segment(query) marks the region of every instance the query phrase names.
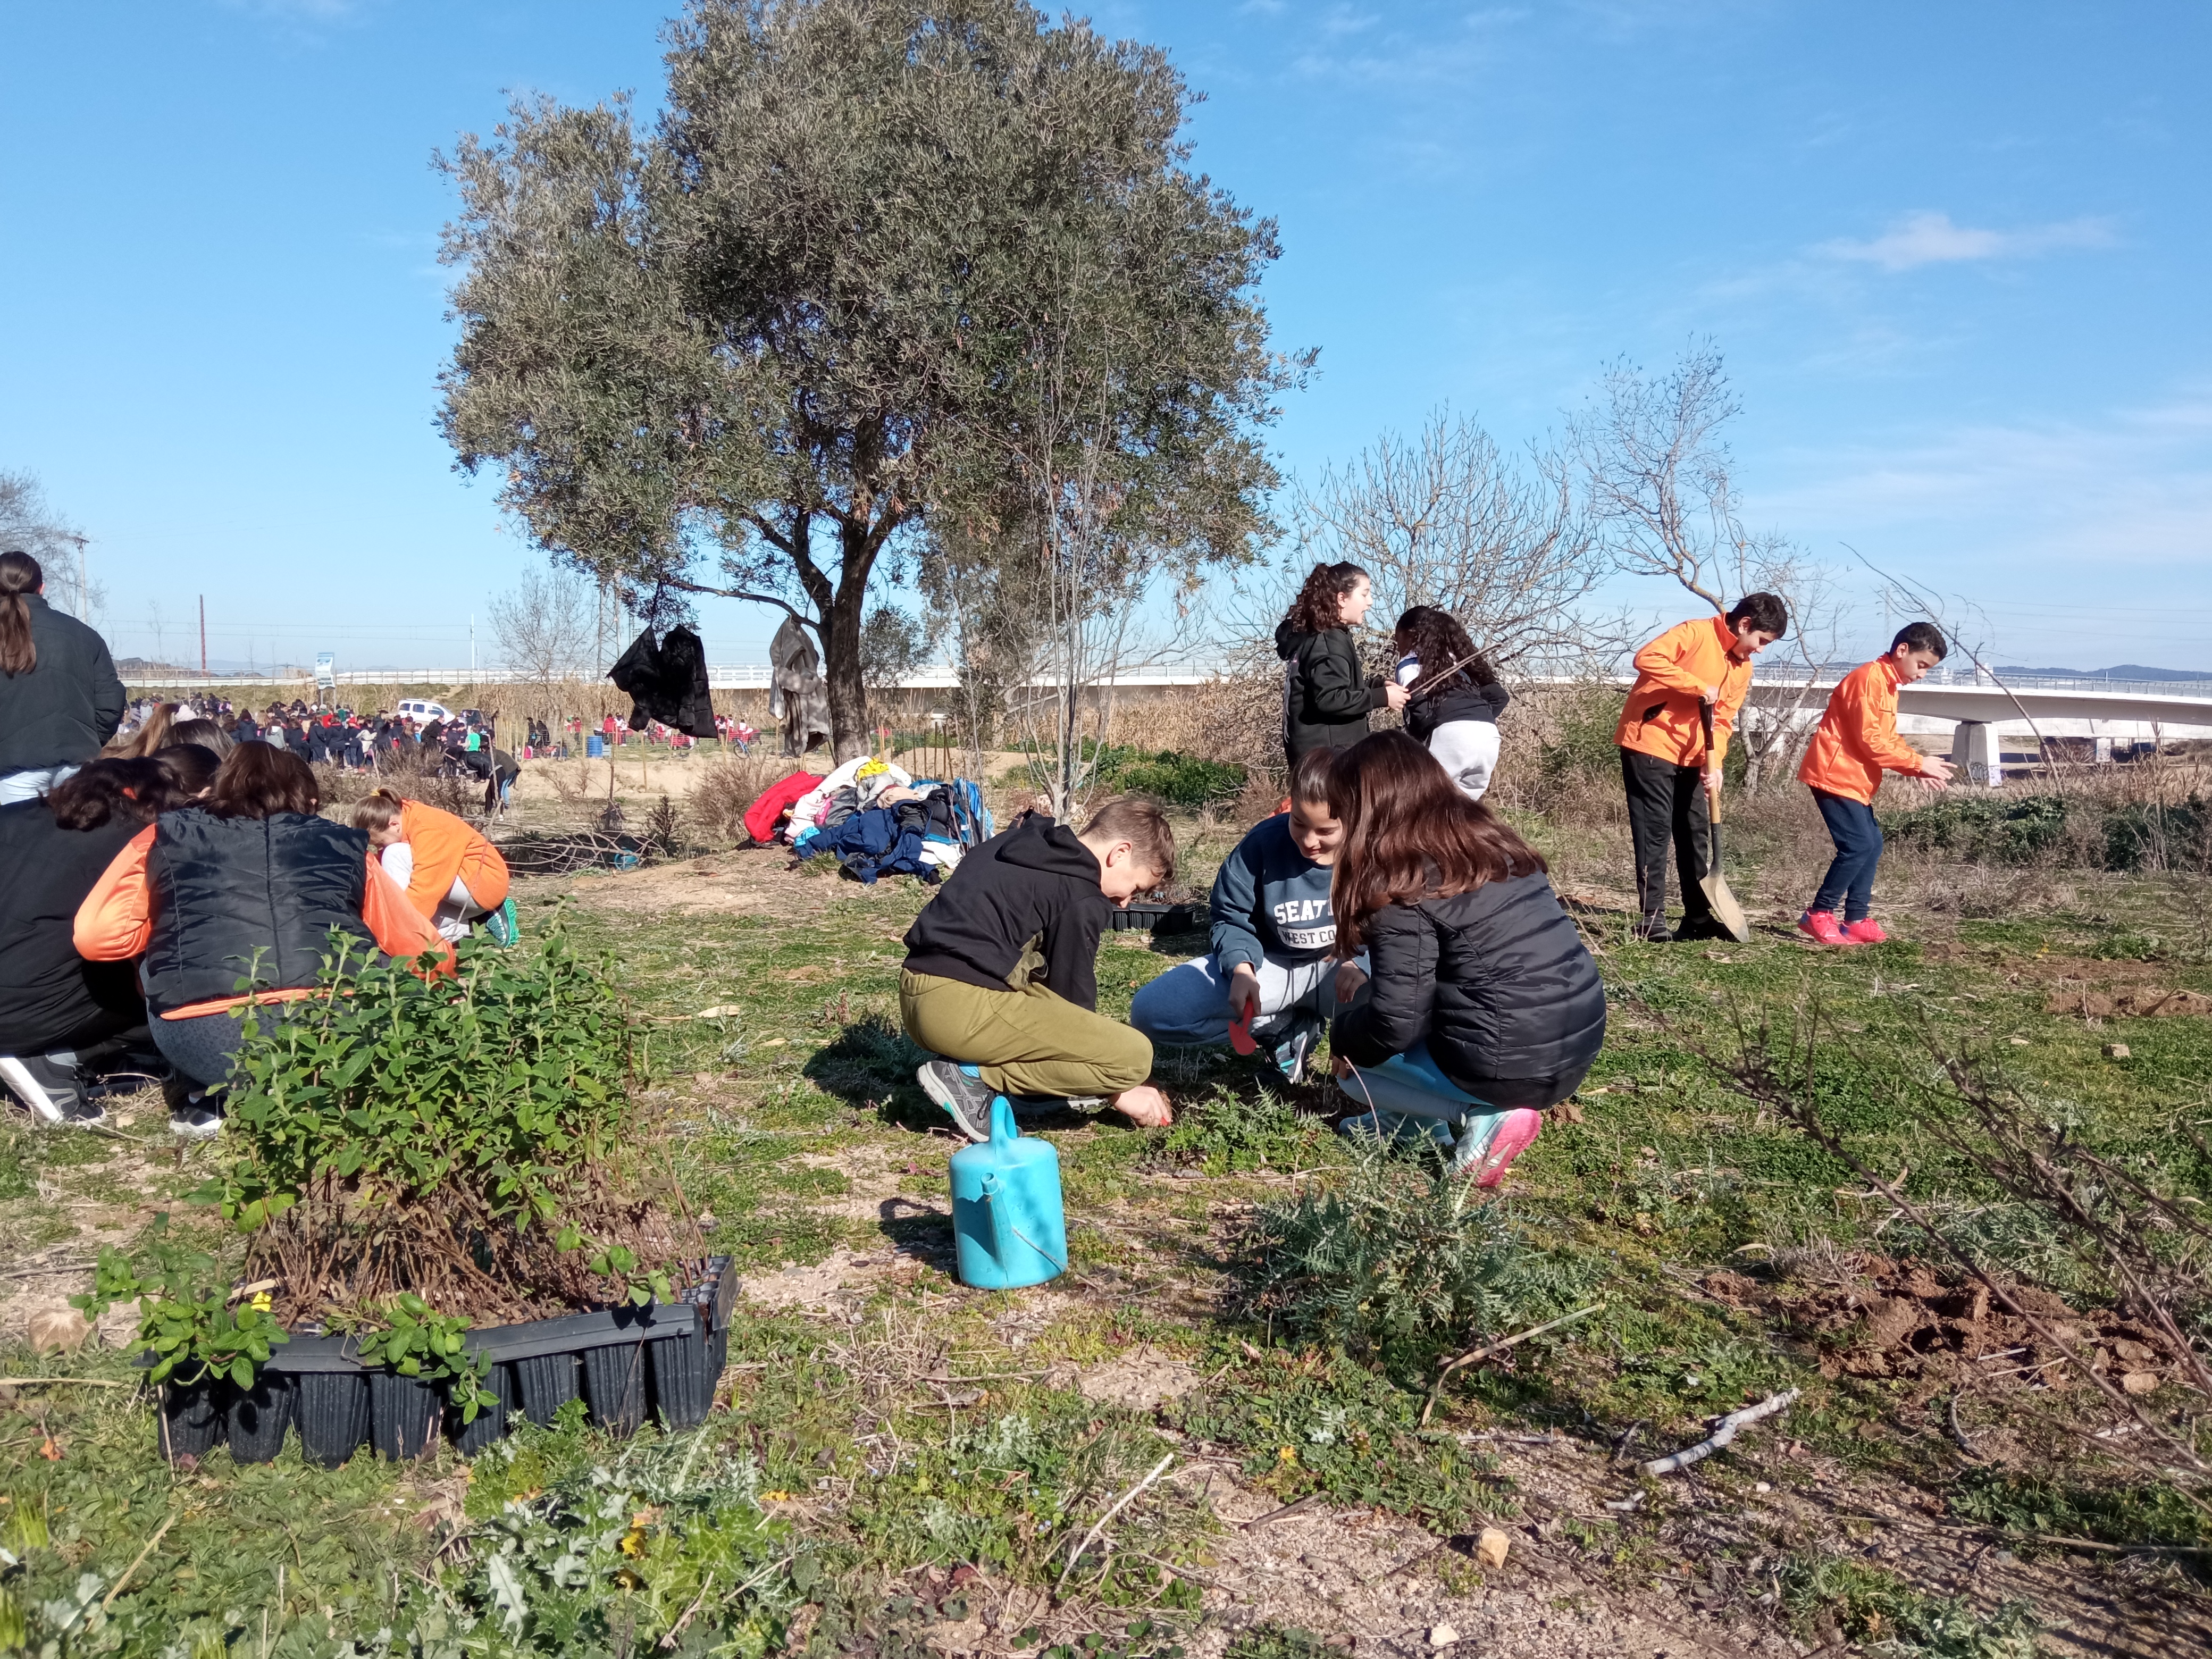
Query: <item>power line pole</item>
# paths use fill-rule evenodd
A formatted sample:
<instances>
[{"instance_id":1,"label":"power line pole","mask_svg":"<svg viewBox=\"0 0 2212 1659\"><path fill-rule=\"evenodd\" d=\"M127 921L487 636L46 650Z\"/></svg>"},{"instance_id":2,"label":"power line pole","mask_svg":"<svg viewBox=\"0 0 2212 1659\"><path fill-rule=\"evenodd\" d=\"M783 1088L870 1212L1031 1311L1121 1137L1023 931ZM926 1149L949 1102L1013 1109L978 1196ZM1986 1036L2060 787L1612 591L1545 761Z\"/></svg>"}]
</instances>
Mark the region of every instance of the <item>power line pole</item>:
<instances>
[{"instance_id":1,"label":"power line pole","mask_svg":"<svg viewBox=\"0 0 2212 1659\"><path fill-rule=\"evenodd\" d=\"M204 680L209 675L206 641L204 595L198 596L201 671Z\"/></svg>"}]
</instances>

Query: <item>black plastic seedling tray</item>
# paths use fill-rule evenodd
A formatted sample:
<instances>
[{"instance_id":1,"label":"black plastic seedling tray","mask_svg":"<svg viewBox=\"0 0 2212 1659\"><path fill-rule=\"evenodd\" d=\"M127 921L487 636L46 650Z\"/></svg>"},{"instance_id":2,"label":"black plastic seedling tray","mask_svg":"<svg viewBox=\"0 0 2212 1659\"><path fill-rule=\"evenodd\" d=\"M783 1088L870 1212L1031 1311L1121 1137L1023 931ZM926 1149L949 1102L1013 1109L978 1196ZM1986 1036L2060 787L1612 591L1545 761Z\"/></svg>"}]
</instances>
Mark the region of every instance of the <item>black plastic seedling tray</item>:
<instances>
[{"instance_id":1,"label":"black plastic seedling tray","mask_svg":"<svg viewBox=\"0 0 2212 1659\"><path fill-rule=\"evenodd\" d=\"M696 1426L707 1418L726 1358L729 1322L739 1284L726 1256L710 1258L704 1277L672 1303L614 1308L468 1333L465 1345L492 1361L483 1385L499 1401L465 1425L441 1387L360 1362L356 1339L302 1329L275 1350L249 1389L216 1380L162 1385L159 1414L164 1457L200 1456L227 1443L239 1462L266 1462L278 1455L288 1428L297 1426L304 1458L328 1468L342 1465L366 1442L385 1458L421 1457L445 1435L464 1455L473 1455L505 1435L514 1411L544 1426L568 1400L583 1398L590 1421L617 1435L634 1433L651 1410L668 1431Z\"/></svg>"},{"instance_id":2,"label":"black plastic seedling tray","mask_svg":"<svg viewBox=\"0 0 2212 1659\"><path fill-rule=\"evenodd\" d=\"M1202 930L1210 924L1206 908L1188 903L1133 902L1126 907L1114 907L1109 915L1109 932L1152 931L1168 935Z\"/></svg>"}]
</instances>

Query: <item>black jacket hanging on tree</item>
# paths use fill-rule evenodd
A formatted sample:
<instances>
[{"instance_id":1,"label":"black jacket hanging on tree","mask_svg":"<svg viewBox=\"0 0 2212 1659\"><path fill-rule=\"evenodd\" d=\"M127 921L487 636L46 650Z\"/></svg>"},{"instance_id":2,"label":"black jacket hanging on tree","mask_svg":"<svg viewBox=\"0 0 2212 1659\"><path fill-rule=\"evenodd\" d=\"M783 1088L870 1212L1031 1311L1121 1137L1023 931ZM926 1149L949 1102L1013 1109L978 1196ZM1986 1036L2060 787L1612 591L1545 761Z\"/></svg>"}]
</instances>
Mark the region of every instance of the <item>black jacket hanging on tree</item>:
<instances>
[{"instance_id":1,"label":"black jacket hanging on tree","mask_svg":"<svg viewBox=\"0 0 2212 1659\"><path fill-rule=\"evenodd\" d=\"M652 720L696 738L710 738L720 735L714 719L703 643L693 629L680 625L671 629L657 647L651 629L645 629L610 669L607 678L635 702L629 726L637 731Z\"/></svg>"}]
</instances>

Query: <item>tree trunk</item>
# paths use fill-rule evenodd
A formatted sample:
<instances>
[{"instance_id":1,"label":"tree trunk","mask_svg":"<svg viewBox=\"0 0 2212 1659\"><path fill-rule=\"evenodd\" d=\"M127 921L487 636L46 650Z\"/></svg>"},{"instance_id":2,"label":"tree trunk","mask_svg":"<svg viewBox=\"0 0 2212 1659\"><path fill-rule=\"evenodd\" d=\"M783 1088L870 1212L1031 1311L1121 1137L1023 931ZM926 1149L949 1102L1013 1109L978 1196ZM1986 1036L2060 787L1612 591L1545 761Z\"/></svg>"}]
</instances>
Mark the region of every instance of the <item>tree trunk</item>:
<instances>
[{"instance_id":1,"label":"tree trunk","mask_svg":"<svg viewBox=\"0 0 2212 1659\"><path fill-rule=\"evenodd\" d=\"M861 667L860 645L866 592L873 559L865 528L840 526L842 556L839 587L823 614L822 629L827 697L831 720L833 755L838 763L868 754L871 747L866 697Z\"/></svg>"}]
</instances>

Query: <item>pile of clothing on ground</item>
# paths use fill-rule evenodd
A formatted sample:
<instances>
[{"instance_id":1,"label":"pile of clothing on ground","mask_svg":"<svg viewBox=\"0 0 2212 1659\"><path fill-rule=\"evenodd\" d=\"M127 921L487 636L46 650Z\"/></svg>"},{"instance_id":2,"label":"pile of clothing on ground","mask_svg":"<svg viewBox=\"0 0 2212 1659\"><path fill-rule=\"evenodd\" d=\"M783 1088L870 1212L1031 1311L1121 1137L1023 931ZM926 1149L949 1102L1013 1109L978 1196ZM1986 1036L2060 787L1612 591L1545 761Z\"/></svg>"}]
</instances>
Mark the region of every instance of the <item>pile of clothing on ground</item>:
<instances>
[{"instance_id":1,"label":"pile of clothing on ground","mask_svg":"<svg viewBox=\"0 0 2212 1659\"><path fill-rule=\"evenodd\" d=\"M906 873L933 884L957 866L965 850L993 835L993 821L975 783L967 780L917 780L889 761L866 756L844 763L825 777L797 771L763 792L744 817L748 834L758 844L789 843L803 858L825 854L836 859L846 872L869 884L883 875Z\"/></svg>"}]
</instances>

